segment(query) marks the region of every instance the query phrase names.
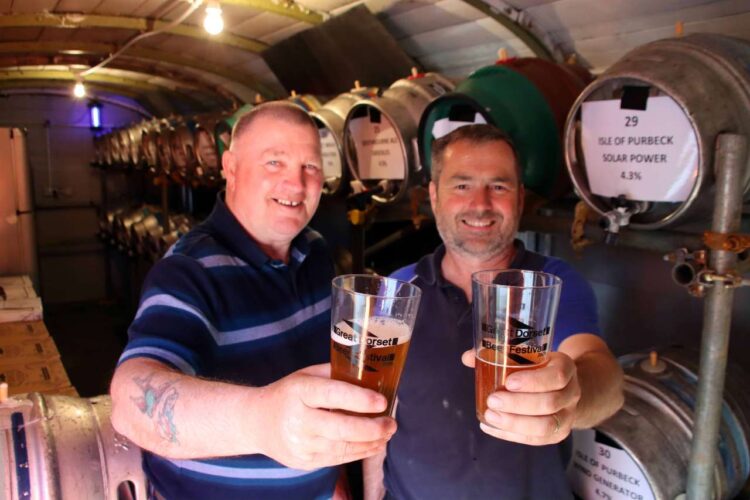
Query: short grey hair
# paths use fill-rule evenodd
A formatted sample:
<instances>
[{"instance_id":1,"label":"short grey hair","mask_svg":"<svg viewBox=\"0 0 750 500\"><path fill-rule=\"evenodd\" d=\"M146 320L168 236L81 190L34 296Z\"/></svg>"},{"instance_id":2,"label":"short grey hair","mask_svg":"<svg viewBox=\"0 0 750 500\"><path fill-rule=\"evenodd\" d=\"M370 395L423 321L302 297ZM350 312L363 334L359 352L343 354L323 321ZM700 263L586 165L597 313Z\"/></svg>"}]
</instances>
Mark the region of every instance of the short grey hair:
<instances>
[{"instance_id":1,"label":"short grey hair","mask_svg":"<svg viewBox=\"0 0 750 500\"><path fill-rule=\"evenodd\" d=\"M287 101L270 101L256 106L246 113L241 116L233 126L231 136L231 145L239 137L248 130L253 122L258 119L264 117L271 117L292 124L304 126L309 126L318 134L318 128L310 115L304 109L297 105Z\"/></svg>"},{"instance_id":2,"label":"short grey hair","mask_svg":"<svg viewBox=\"0 0 750 500\"><path fill-rule=\"evenodd\" d=\"M431 153L431 179L437 186L443 166L443 162L446 149L452 144L461 141L468 141L477 144L481 144L493 142L504 142L511 148L514 158L514 162L519 181L519 185L523 183L520 163L517 150L510 136L505 132L494 125L486 124L473 124L460 127L433 142Z\"/></svg>"}]
</instances>

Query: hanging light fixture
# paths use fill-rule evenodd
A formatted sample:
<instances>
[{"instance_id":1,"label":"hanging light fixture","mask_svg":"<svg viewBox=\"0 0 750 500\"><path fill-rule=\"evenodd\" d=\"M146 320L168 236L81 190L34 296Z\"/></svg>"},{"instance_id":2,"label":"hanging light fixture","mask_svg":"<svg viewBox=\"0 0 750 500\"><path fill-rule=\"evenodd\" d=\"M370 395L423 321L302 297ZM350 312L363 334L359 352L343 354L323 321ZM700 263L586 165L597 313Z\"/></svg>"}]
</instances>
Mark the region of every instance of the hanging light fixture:
<instances>
[{"instance_id":1,"label":"hanging light fixture","mask_svg":"<svg viewBox=\"0 0 750 500\"><path fill-rule=\"evenodd\" d=\"M206 16L203 23L204 28L210 35L216 35L222 32L224 27L224 22L222 16L222 11L218 1L209 1L206 10Z\"/></svg>"},{"instance_id":2,"label":"hanging light fixture","mask_svg":"<svg viewBox=\"0 0 750 500\"><path fill-rule=\"evenodd\" d=\"M74 97L80 99L86 96L86 90L82 79L77 79L73 89L73 93Z\"/></svg>"}]
</instances>

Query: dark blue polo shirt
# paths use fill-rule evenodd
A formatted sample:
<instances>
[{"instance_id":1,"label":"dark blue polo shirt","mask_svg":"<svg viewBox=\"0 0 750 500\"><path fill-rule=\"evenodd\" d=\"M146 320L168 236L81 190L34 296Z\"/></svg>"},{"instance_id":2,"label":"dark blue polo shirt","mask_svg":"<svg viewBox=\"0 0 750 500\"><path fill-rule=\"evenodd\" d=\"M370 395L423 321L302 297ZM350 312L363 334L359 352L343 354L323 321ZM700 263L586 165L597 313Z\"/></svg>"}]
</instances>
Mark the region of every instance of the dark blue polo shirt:
<instances>
[{"instance_id":1,"label":"dark blue polo shirt","mask_svg":"<svg viewBox=\"0 0 750 500\"><path fill-rule=\"evenodd\" d=\"M445 250L442 245L434 253L423 258L417 263L395 272L392 277L410 281L422 289L421 303L398 393L399 401L396 414L399 429L389 443L384 467L386 488L390 498L423 500L448 499L564 499L573 497L564 472L569 456L569 444L535 447L500 440L481 432L475 411L475 372L461 364L461 353L473 348L472 311L463 291L445 280L440 269ZM516 241L517 251L510 268L544 271L559 276L563 283L553 342L555 350L562 340L575 333L598 333L596 303L592 289L582 277L563 261L526 251L521 241Z\"/></svg>"},{"instance_id":2,"label":"dark blue polo shirt","mask_svg":"<svg viewBox=\"0 0 750 500\"><path fill-rule=\"evenodd\" d=\"M253 386L267 385L303 367L328 361L330 356L330 294L333 265L322 238L314 231L305 229L292 241L290 264L269 258L255 243L227 207L220 196L209 218L180 239L152 269L145 282L139 308L129 331L129 342L119 362L138 357L147 357L163 362L186 374ZM310 498L331 498L337 477L337 468L325 468L309 471L290 469L265 456L258 455L200 460L172 460L144 452L144 469L159 493L169 500L258 498L269 499Z\"/></svg>"}]
</instances>

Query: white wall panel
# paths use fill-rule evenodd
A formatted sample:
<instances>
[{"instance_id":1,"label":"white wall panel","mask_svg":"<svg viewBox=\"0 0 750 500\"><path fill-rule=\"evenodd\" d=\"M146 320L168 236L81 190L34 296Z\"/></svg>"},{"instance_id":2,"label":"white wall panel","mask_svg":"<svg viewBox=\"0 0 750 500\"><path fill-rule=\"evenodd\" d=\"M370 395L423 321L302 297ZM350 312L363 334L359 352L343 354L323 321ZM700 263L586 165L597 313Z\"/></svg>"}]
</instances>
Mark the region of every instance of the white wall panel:
<instances>
[{"instance_id":1,"label":"white wall panel","mask_svg":"<svg viewBox=\"0 0 750 500\"><path fill-rule=\"evenodd\" d=\"M276 31L287 27L296 22L292 19L271 13L262 13L247 19L244 21L233 26L232 32L240 36L256 39L259 39L264 36L271 34Z\"/></svg>"},{"instance_id":2,"label":"white wall panel","mask_svg":"<svg viewBox=\"0 0 750 500\"><path fill-rule=\"evenodd\" d=\"M298 22L259 38L262 42L272 45L290 37L295 34L305 30L310 27L310 25L302 22Z\"/></svg>"},{"instance_id":3,"label":"white wall panel","mask_svg":"<svg viewBox=\"0 0 750 500\"><path fill-rule=\"evenodd\" d=\"M399 39L464 23L468 21L473 21L485 17L482 13L462 2L466 9L455 9L456 2L452 0L418 8L396 16L383 18L382 22L394 38Z\"/></svg>"}]
</instances>

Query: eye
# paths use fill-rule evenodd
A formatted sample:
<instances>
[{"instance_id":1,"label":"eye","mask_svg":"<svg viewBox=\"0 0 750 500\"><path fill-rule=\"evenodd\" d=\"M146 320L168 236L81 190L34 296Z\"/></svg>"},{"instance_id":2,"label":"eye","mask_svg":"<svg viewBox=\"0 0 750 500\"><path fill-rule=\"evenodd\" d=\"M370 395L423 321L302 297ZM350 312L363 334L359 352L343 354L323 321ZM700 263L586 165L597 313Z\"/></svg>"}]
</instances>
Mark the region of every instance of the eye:
<instances>
[{"instance_id":1,"label":"eye","mask_svg":"<svg viewBox=\"0 0 750 500\"><path fill-rule=\"evenodd\" d=\"M281 162L278 160L268 160L267 162L266 160L266 165L272 167L277 167L281 166Z\"/></svg>"},{"instance_id":2,"label":"eye","mask_svg":"<svg viewBox=\"0 0 750 500\"><path fill-rule=\"evenodd\" d=\"M468 184L458 184L454 186L454 190L463 191L467 190L469 188Z\"/></svg>"},{"instance_id":3,"label":"eye","mask_svg":"<svg viewBox=\"0 0 750 500\"><path fill-rule=\"evenodd\" d=\"M319 171L320 171L320 167L316 164L312 163L308 163L303 166L305 170L311 173L315 173Z\"/></svg>"},{"instance_id":4,"label":"eye","mask_svg":"<svg viewBox=\"0 0 750 500\"><path fill-rule=\"evenodd\" d=\"M498 184L492 186L493 191L500 192L507 191L508 189L509 188L505 185Z\"/></svg>"}]
</instances>

